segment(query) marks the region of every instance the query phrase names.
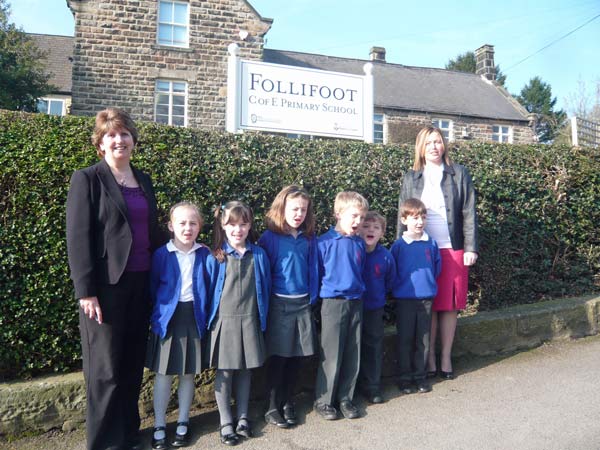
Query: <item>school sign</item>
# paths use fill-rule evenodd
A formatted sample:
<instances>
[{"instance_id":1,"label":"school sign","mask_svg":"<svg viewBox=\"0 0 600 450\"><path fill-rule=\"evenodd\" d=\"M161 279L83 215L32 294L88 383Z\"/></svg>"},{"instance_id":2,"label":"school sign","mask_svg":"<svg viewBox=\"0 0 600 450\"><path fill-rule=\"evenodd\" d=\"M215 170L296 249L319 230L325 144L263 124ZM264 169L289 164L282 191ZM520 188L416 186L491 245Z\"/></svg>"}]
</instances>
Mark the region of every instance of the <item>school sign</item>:
<instances>
[{"instance_id":1,"label":"school sign","mask_svg":"<svg viewBox=\"0 0 600 450\"><path fill-rule=\"evenodd\" d=\"M249 130L322 136L363 140L370 143L373 139L373 88L372 63L365 64L363 76L260 62L243 60L238 57L239 51L237 44L229 45L227 111L227 131L234 132Z\"/></svg>"}]
</instances>

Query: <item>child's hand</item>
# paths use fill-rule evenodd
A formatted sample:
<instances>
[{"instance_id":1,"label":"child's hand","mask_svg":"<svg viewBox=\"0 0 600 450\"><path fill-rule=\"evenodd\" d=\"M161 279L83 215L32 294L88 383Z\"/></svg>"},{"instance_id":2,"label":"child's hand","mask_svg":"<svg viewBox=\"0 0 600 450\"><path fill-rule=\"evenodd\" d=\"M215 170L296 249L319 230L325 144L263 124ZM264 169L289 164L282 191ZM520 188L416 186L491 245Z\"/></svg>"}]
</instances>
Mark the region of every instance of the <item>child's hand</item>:
<instances>
[{"instance_id":1,"label":"child's hand","mask_svg":"<svg viewBox=\"0 0 600 450\"><path fill-rule=\"evenodd\" d=\"M85 315L91 319L95 319L98 323L98 324L102 324L103 319L102 317L102 313L97 297L86 297L79 300L80 307L81 307Z\"/></svg>"},{"instance_id":2,"label":"child's hand","mask_svg":"<svg viewBox=\"0 0 600 450\"><path fill-rule=\"evenodd\" d=\"M478 254L474 252L464 252L463 258L465 267L466 266L470 266L474 265L477 260L478 256Z\"/></svg>"}]
</instances>

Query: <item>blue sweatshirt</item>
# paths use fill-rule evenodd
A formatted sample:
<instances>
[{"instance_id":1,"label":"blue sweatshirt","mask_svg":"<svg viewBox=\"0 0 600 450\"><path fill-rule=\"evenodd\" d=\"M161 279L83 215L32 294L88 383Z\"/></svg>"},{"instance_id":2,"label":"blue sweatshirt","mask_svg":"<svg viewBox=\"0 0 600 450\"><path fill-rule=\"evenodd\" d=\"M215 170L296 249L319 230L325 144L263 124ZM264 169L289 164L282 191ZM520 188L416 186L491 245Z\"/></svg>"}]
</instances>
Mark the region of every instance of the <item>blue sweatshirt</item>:
<instances>
[{"instance_id":1,"label":"blue sweatshirt","mask_svg":"<svg viewBox=\"0 0 600 450\"><path fill-rule=\"evenodd\" d=\"M357 300L361 298L365 290L365 285L362 274L365 266L366 250L364 240L358 236L348 236L340 234L332 227L329 231L318 237L318 243L320 290L318 295L322 298L342 298L352 300Z\"/></svg>"},{"instance_id":2,"label":"blue sweatshirt","mask_svg":"<svg viewBox=\"0 0 600 450\"><path fill-rule=\"evenodd\" d=\"M406 299L418 299L433 298L437 293L437 285L436 280L441 271L441 258L439 249L435 240L431 239L428 235L424 234L427 240L422 240L414 241L409 239L409 243L402 237L395 241L391 248L391 252L396 264L396 278L392 292L393 298Z\"/></svg>"},{"instance_id":3,"label":"blue sweatshirt","mask_svg":"<svg viewBox=\"0 0 600 450\"><path fill-rule=\"evenodd\" d=\"M366 287L366 291L363 295L364 302L363 306L365 310L373 310L383 308L386 302L387 293L391 292L394 282L396 266L390 251L378 243L372 252L367 252L365 268L363 274Z\"/></svg>"}]
</instances>

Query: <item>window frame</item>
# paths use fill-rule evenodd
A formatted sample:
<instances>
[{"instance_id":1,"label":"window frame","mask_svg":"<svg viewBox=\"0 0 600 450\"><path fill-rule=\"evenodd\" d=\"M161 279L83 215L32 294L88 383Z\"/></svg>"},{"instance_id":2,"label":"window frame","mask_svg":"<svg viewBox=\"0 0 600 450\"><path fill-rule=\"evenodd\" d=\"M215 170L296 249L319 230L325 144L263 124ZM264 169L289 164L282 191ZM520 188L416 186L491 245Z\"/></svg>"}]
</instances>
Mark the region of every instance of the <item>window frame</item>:
<instances>
[{"instance_id":1,"label":"window frame","mask_svg":"<svg viewBox=\"0 0 600 450\"><path fill-rule=\"evenodd\" d=\"M188 127L188 89L189 87L187 81L183 80L169 79L155 79L154 108L154 122L174 126ZM183 109L184 107L183 124L174 124L173 121L174 117L181 117L181 115L174 116L173 111L173 106L182 106L180 105L175 105L173 100L175 96L184 98ZM168 109L168 113L166 114L167 122L157 120L159 116L165 116L165 114L158 114L158 106L164 106L164 104L159 104L158 99L160 94L166 94L169 98ZM184 85L184 90L183 94L173 89L175 83L179 83ZM159 83L169 83L169 87L168 91L163 90L159 90Z\"/></svg>"},{"instance_id":2,"label":"window frame","mask_svg":"<svg viewBox=\"0 0 600 450\"><path fill-rule=\"evenodd\" d=\"M41 97L37 99L37 104L38 112L50 115L65 116L66 114L66 99L62 98L45 97ZM52 102L60 102L61 106L61 110L60 114L54 114L50 112L51 108ZM40 102L46 102L47 106L45 111L40 111Z\"/></svg>"},{"instance_id":3,"label":"window frame","mask_svg":"<svg viewBox=\"0 0 600 450\"><path fill-rule=\"evenodd\" d=\"M386 118L384 113L373 113L373 143L381 144L385 144L385 120ZM376 137L380 133L381 137L380 139ZM381 130L376 129L380 126ZM378 120L380 116L381 120Z\"/></svg>"},{"instance_id":4,"label":"window frame","mask_svg":"<svg viewBox=\"0 0 600 450\"><path fill-rule=\"evenodd\" d=\"M173 0L159 0L158 3L157 18L156 41L158 45L177 48L189 48L190 22L190 2ZM185 24L173 21L175 14L175 5L185 5L186 9L186 15ZM161 6L168 3L171 7L172 21L165 21L161 20ZM176 27L185 27L185 42L181 43L174 40L174 31ZM161 27L171 27L171 38L169 42L161 39L160 35Z\"/></svg>"},{"instance_id":5,"label":"window frame","mask_svg":"<svg viewBox=\"0 0 600 450\"><path fill-rule=\"evenodd\" d=\"M450 142L455 140L454 126L454 122L452 119L435 117L431 119L432 126L439 128L443 132L447 132L449 136L445 136L446 140ZM448 122L448 128L442 127L442 122Z\"/></svg>"},{"instance_id":6,"label":"window frame","mask_svg":"<svg viewBox=\"0 0 600 450\"><path fill-rule=\"evenodd\" d=\"M513 126L509 125L493 124L491 130L492 128L492 142L503 143L513 143ZM507 129L506 133L503 132L503 128ZM495 128L498 128L498 132L494 131ZM494 138L497 137L497 139Z\"/></svg>"}]
</instances>

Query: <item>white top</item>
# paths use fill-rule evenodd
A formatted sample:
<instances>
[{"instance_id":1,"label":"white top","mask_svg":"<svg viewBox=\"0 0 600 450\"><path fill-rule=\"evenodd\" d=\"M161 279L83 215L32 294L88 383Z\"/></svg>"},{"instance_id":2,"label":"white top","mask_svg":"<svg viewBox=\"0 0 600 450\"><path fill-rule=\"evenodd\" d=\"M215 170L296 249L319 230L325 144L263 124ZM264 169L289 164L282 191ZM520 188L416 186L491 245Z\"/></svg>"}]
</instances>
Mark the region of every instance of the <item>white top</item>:
<instances>
[{"instance_id":1,"label":"white top","mask_svg":"<svg viewBox=\"0 0 600 450\"><path fill-rule=\"evenodd\" d=\"M182 302L189 302L194 300L193 291L193 282L192 273L196 255L194 251L202 245L194 243L193 247L187 252L177 249L172 240L167 243L167 250L170 252L176 252L178 262L181 274L181 289L179 301Z\"/></svg>"},{"instance_id":2,"label":"white top","mask_svg":"<svg viewBox=\"0 0 600 450\"><path fill-rule=\"evenodd\" d=\"M421 199L427 208L427 216L426 231L435 240L440 248L452 248L448 227L446 207L442 190L441 183L443 175L444 165L426 164L423 171L424 183L424 188L422 194Z\"/></svg>"},{"instance_id":3,"label":"white top","mask_svg":"<svg viewBox=\"0 0 600 450\"><path fill-rule=\"evenodd\" d=\"M429 237L427 233L423 231L423 233L419 239L414 239L408 236L408 231L404 231L402 237L402 238L407 244L411 244L412 242L419 241L428 241Z\"/></svg>"}]
</instances>

